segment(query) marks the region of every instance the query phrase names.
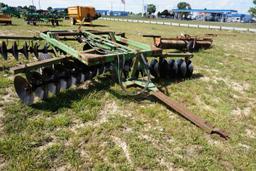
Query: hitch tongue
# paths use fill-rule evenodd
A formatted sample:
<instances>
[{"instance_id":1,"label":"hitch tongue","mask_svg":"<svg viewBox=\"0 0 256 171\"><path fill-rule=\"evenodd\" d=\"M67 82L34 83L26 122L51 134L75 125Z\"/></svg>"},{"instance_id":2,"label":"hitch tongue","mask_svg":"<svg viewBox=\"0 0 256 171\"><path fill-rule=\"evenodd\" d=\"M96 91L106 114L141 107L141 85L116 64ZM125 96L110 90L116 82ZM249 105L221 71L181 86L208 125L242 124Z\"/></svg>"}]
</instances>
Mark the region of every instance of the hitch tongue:
<instances>
[{"instance_id":1,"label":"hitch tongue","mask_svg":"<svg viewBox=\"0 0 256 171\"><path fill-rule=\"evenodd\" d=\"M225 139L226 140L228 140L230 138L228 134L222 130L218 128L213 128L211 132L211 134L216 134Z\"/></svg>"},{"instance_id":2,"label":"hitch tongue","mask_svg":"<svg viewBox=\"0 0 256 171\"><path fill-rule=\"evenodd\" d=\"M204 120L198 116L189 111L186 107L182 105L171 99L163 93L160 91L154 91L156 92L152 92L152 95L162 102L168 107L172 109L178 113L183 117L190 121L197 126L202 129L206 132L210 134L218 134L218 135L226 140L230 137L223 131L222 131L218 128L216 128L211 125Z\"/></svg>"}]
</instances>

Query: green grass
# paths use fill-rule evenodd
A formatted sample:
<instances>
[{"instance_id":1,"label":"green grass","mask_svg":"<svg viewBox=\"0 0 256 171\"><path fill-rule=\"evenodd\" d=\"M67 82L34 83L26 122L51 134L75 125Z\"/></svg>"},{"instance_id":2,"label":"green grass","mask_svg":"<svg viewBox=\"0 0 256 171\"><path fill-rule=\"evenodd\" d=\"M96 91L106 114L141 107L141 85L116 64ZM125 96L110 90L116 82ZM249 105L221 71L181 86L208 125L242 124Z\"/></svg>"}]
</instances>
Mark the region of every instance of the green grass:
<instances>
[{"instance_id":1,"label":"green grass","mask_svg":"<svg viewBox=\"0 0 256 171\"><path fill-rule=\"evenodd\" d=\"M159 21L168 22L184 24L196 24L203 25L220 26L235 27L250 28L254 29L256 28L256 24L254 23L236 23L218 22L203 21L191 20L180 20L172 19L158 18L156 19L144 18L136 16L130 16L128 17L111 17L109 18L114 18L131 19L144 20L155 21ZM107 17L109 16L105 16L103 17Z\"/></svg>"},{"instance_id":2,"label":"green grass","mask_svg":"<svg viewBox=\"0 0 256 171\"><path fill-rule=\"evenodd\" d=\"M14 91L12 74L6 71L0 71L0 170L47 170L51 169L84 170L92 169L97 170L169 170L173 169L196 170L256 170L256 125L256 100L255 96L256 88L256 48L255 34L230 32L187 28L180 28L167 26L103 21L99 20L94 23L100 26L93 29L120 31L125 32L129 38L146 43L152 43L152 39L140 37L144 34L159 34L168 37L184 33L195 35L209 33L220 34L214 40L214 45L212 49L198 52L194 54L193 62L195 67L195 78L181 82L161 82L157 83L170 97L185 104L191 111L217 126L227 131L231 137L229 141L224 141L218 137L209 135L157 102L153 98L141 99L126 98L120 94L121 90L119 86L115 85L108 79L102 78L93 82L88 89L78 88L73 88L47 100L28 107L21 103ZM15 26L0 26L0 34L19 35L33 35L40 31L52 29L78 29L66 22L61 27L53 27L45 25L37 26L28 26L21 20L14 20ZM0 64L9 67L16 65L15 59L6 61L1 60Z\"/></svg>"}]
</instances>

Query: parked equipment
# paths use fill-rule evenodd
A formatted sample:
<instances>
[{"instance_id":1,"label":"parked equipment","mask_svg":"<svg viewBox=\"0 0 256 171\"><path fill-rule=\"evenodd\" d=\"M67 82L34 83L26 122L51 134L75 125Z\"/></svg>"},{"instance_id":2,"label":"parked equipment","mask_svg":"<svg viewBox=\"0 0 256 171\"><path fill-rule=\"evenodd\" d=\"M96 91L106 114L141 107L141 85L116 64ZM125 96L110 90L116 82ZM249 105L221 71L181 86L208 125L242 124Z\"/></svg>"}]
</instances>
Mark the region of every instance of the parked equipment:
<instances>
[{"instance_id":1,"label":"parked equipment","mask_svg":"<svg viewBox=\"0 0 256 171\"><path fill-rule=\"evenodd\" d=\"M23 65L19 65L11 69L16 75L14 79L14 83L15 89L22 102L28 105L34 103L35 97L44 100L50 96L55 95L73 86L81 84L87 80L94 79L96 76L111 73L115 76L118 83L126 95L131 96L145 94L151 95L202 129L211 134L217 134L226 139L229 137L222 131L212 126L205 121L190 112L182 105L172 100L160 91L153 82L152 75L166 79L174 77L180 77L184 78L191 77L193 70L191 53L174 54L170 53L164 53L162 49L122 37L112 32L104 32L92 31L49 31L43 32L37 37L16 37L10 36L0 37L3 40L1 45L0 52L4 59L8 60L8 53L12 54L18 61L20 54L28 58L30 54L34 54L38 58L37 62L30 63ZM173 59L174 56L183 57L178 60ZM26 42L19 46L19 42ZM129 87L133 87L132 91Z\"/></svg>"},{"instance_id":2,"label":"parked equipment","mask_svg":"<svg viewBox=\"0 0 256 171\"><path fill-rule=\"evenodd\" d=\"M49 23L49 21L52 25L53 26L59 26L59 23L63 21L62 20L61 16L59 16L57 12L44 10L38 10L34 11L30 10L31 11L27 11L24 15L26 23L29 24L37 25L38 22L42 22Z\"/></svg>"},{"instance_id":3,"label":"parked equipment","mask_svg":"<svg viewBox=\"0 0 256 171\"><path fill-rule=\"evenodd\" d=\"M191 52L200 50L201 49L207 49L211 47L213 42L213 39L210 37L209 36L205 37L195 36L191 36L187 34L183 35L182 35L175 37L177 38L162 38L161 36L157 35L143 35L143 37L152 37L154 40L154 46L164 49L177 49L179 50Z\"/></svg>"},{"instance_id":4,"label":"parked equipment","mask_svg":"<svg viewBox=\"0 0 256 171\"><path fill-rule=\"evenodd\" d=\"M21 15L17 8L8 6L6 6L0 9L0 10L3 14L8 15L12 17L15 17L20 18L21 16Z\"/></svg>"},{"instance_id":5,"label":"parked equipment","mask_svg":"<svg viewBox=\"0 0 256 171\"><path fill-rule=\"evenodd\" d=\"M12 21L11 16L3 14L0 14L0 24L11 25L12 23Z\"/></svg>"},{"instance_id":6,"label":"parked equipment","mask_svg":"<svg viewBox=\"0 0 256 171\"><path fill-rule=\"evenodd\" d=\"M77 23L84 24L82 23L87 22L91 23L94 20L98 19L101 15L96 13L96 11L94 7L82 6L76 6L72 7L69 7L68 10L68 15L71 21L72 26L73 25L76 25Z\"/></svg>"}]
</instances>

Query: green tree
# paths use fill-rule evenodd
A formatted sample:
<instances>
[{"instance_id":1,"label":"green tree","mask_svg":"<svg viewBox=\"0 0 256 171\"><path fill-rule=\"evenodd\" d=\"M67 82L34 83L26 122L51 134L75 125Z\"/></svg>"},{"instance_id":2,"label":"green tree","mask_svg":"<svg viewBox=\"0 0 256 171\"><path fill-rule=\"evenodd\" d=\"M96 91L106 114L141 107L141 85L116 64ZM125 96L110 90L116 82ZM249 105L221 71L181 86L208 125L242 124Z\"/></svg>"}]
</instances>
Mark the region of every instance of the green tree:
<instances>
[{"instance_id":1,"label":"green tree","mask_svg":"<svg viewBox=\"0 0 256 171\"><path fill-rule=\"evenodd\" d=\"M177 8L182 10L183 8L183 10L186 9L191 9L191 5L189 3L185 2L180 2L177 4ZM180 16L178 17L182 19L185 18L186 20L189 14L189 12L183 12L179 13Z\"/></svg>"},{"instance_id":2,"label":"green tree","mask_svg":"<svg viewBox=\"0 0 256 171\"><path fill-rule=\"evenodd\" d=\"M3 4L5 3L0 2L0 9L8 6L9 5Z\"/></svg>"},{"instance_id":3,"label":"green tree","mask_svg":"<svg viewBox=\"0 0 256 171\"><path fill-rule=\"evenodd\" d=\"M52 11L54 9L52 7L48 7L47 9L48 11Z\"/></svg>"},{"instance_id":4,"label":"green tree","mask_svg":"<svg viewBox=\"0 0 256 171\"><path fill-rule=\"evenodd\" d=\"M161 17L168 18L172 17L172 13L171 15L170 11L168 11L167 9L163 11L158 13L158 17Z\"/></svg>"},{"instance_id":5,"label":"green tree","mask_svg":"<svg viewBox=\"0 0 256 171\"><path fill-rule=\"evenodd\" d=\"M256 0L253 0L253 5L254 3L255 7L251 7L249 10L249 12L252 16L256 17Z\"/></svg>"},{"instance_id":6,"label":"green tree","mask_svg":"<svg viewBox=\"0 0 256 171\"><path fill-rule=\"evenodd\" d=\"M156 12L156 6L153 4L148 4L147 9L147 11L150 15Z\"/></svg>"},{"instance_id":7,"label":"green tree","mask_svg":"<svg viewBox=\"0 0 256 171\"><path fill-rule=\"evenodd\" d=\"M189 3L185 2L180 2L177 4L177 8L180 9L191 9L191 5Z\"/></svg>"},{"instance_id":8,"label":"green tree","mask_svg":"<svg viewBox=\"0 0 256 171\"><path fill-rule=\"evenodd\" d=\"M36 11L36 6L31 5L27 8L32 11Z\"/></svg>"}]
</instances>

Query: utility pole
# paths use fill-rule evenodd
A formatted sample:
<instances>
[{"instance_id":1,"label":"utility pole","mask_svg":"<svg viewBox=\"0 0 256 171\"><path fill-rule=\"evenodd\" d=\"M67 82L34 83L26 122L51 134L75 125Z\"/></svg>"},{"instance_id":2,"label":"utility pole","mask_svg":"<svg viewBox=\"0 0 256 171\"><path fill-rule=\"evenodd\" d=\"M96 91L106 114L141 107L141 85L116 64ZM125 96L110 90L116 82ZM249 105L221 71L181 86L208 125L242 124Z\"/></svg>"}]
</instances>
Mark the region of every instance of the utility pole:
<instances>
[{"instance_id":1,"label":"utility pole","mask_svg":"<svg viewBox=\"0 0 256 171\"><path fill-rule=\"evenodd\" d=\"M34 1L32 0L32 4L34 7Z\"/></svg>"},{"instance_id":2,"label":"utility pole","mask_svg":"<svg viewBox=\"0 0 256 171\"><path fill-rule=\"evenodd\" d=\"M142 10L142 18L145 12L145 7L144 0L142 0L142 7L143 5Z\"/></svg>"},{"instance_id":3,"label":"utility pole","mask_svg":"<svg viewBox=\"0 0 256 171\"><path fill-rule=\"evenodd\" d=\"M109 14L106 14L110 16L112 15L113 7L113 2L111 0L111 8Z\"/></svg>"},{"instance_id":4,"label":"utility pole","mask_svg":"<svg viewBox=\"0 0 256 171\"><path fill-rule=\"evenodd\" d=\"M38 1L39 5L39 11L41 8L40 0Z\"/></svg>"}]
</instances>

